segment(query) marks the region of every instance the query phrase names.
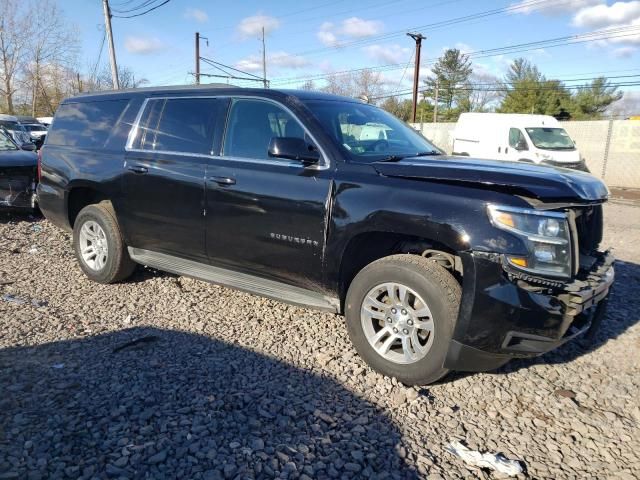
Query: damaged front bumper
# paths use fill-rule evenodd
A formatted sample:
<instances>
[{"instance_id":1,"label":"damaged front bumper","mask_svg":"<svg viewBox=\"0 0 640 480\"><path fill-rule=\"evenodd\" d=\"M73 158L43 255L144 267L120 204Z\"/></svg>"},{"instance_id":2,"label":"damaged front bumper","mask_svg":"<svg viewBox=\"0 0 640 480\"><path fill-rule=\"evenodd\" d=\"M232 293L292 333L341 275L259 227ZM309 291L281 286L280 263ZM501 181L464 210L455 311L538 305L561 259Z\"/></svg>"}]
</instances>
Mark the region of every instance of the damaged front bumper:
<instances>
[{"instance_id":1,"label":"damaged front bumper","mask_svg":"<svg viewBox=\"0 0 640 480\"><path fill-rule=\"evenodd\" d=\"M463 296L458 320L445 362L445 368L470 371L484 371L497 368L513 358L531 357L543 354L578 336L598 324L605 312L607 297L614 279L613 255L608 252L600 253L590 270L568 283L546 280L506 271L496 255L473 252L462 255L464 273Z\"/></svg>"},{"instance_id":2,"label":"damaged front bumper","mask_svg":"<svg viewBox=\"0 0 640 480\"><path fill-rule=\"evenodd\" d=\"M32 210L36 208L37 204L36 183L34 179L26 176L2 176L0 179L0 208L5 209L28 209Z\"/></svg>"}]
</instances>

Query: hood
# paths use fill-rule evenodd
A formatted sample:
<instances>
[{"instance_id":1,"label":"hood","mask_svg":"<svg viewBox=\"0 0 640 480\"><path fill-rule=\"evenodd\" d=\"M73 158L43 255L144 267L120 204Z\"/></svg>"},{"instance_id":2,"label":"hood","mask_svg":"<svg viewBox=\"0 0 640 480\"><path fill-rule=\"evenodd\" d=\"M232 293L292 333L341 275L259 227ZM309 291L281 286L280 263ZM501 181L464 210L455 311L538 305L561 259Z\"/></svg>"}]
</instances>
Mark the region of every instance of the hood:
<instances>
[{"instance_id":1,"label":"hood","mask_svg":"<svg viewBox=\"0 0 640 480\"><path fill-rule=\"evenodd\" d=\"M565 200L591 202L607 199L608 190L604 183L590 174L555 167L513 162L497 161L476 159L465 157L439 156L437 157L409 157L397 162L376 162L372 164L377 172L385 176L421 179L448 183L473 184L493 189L545 200Z\"/></svg>"},{"instance_id":2,"label":"hood","mask_svg":"<svg viewBox=\"0 0 640 480\"><path fill-rule=\"evenodd\" d=\"M37 167L37 154L31 151L17 150L11 150L9 151L0 151L0 168L13 167Z\"/></svg>"}]
</instances>

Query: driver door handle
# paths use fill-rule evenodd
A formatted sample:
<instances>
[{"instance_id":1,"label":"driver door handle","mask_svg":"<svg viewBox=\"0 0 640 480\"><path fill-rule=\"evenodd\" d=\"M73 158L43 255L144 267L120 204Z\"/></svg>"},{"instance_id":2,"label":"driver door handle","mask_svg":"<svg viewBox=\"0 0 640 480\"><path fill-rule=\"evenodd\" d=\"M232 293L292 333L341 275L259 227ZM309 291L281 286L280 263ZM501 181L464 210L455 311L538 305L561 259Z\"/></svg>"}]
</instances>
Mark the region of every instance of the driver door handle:
<instances>
[{"instance_id":1,"label":"driver door handle","mask_svg":"<svg viewBox=\"0 0 640 480\"><path fill-rule=\"evenodd\" d=\"M133 172L137 174L145 174L148 172L148 168L143 166L138 165L128 166L128 170Z\"/></svg>"},{"instance_id":2,"label":"driver door handle","mask_svg":"<svg viewBox=\"0 0 640 480\"><path fill-rule=\"evenodd\" d=\"M222 186L228 186L237 184L235 179L230 177L216 176L211 176L213 177L209 177L209 181L214 182Z\"/></svg>"}]
</instances>

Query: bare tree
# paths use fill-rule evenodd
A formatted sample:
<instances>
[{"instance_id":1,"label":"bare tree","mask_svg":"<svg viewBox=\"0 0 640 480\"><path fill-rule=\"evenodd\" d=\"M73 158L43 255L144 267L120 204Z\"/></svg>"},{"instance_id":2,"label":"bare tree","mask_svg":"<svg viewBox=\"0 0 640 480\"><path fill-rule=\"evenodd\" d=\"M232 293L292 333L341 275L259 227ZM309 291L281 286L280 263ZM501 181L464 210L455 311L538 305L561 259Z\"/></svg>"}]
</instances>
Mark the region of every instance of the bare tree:
<instances>
[{"instance_id":1,"label":"bare tree","mask_svg":"<svg viewBox=\"0 0 640 480\"><path fill-rule=\"evenodd\" d=\"M352 73L338 73L330 75L326 79L327 84L322 90L328 93L351 97L356 97L365 96L375 104L375 98L380 96L384 90L384 83L380 72L375 72L369 69L365 69Z\"/></svg>"},{"instance_id":2,"label":"bare tree","mask_svg":"<svg viewBox=\"0 0 640 480\"><path fill-rule=\"evenodd\" d=\"M303 90L311 91L318 90L313 80L306 80L300 88Z\"/></svg>"},{"instance_id":3,"label":"bare tree","mask_svg":"<svg viewBox=\"0 0 640 480\"><path fill-rule=\"evenodd\" d=\"M128 67L124 65L118 65L118 76L121 89L130 88L138 88L148 83L147 78L136 78L135 73ZM113 89L113 86L110 67L105 63L97 75L95 79L89 79L88 86L90 90L109 90Z\"/></svg>"},{"instance_id":4,"label":"bare tree","mask_svg":"<svg viewBox=\"0 0 640 480\"><path fill-rule=\"evenodd\" d=\"M13 0L0 0L0 92L4 98L5 107L8 113L14 113L14 97L20 86L17 78L23 65L30 38L30 26L26 12L19 3Z\"/></svg>"},{"instance_id":5,"label":"bare tree","mask_svg":"<svg viewBox=\"0 0 640 480\"><path fill-rule=\"evenodd\" d=\"M29 45L29 51L25 68L32 93L32 115L35 116L39 93L46 95L45 87L43 81L43 71L48 69L57 74L73 64L78 52L78 36L76 31L68 26L56 4L50 0L42 0L31 4L30 9L31 31Z\"/></svg>"}]
</instances>

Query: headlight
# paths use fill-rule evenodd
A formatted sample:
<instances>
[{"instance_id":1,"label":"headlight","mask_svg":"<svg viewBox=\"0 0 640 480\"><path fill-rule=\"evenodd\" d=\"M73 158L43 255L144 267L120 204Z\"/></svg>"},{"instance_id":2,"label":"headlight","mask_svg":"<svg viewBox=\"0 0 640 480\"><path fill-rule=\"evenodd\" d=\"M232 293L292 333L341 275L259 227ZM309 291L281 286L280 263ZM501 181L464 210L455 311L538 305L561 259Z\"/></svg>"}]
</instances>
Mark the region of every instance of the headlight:
<instances>
[{"instance_id":1,"label":"headlight","mask_svg":"<svg viewBox=\"0 0 640 480\"><path fill-rule=\"evenodd\" d=\"M491 223L496 227L510 232L521 238L527 247L528 255L524 256L516 256L506 255L507 262L516 268L544 276L571 277L571 248L569 228L566 215L556 212L545 212L534 210L492 205L488 205L487 210Z\"/></svg>"}]
</instances>

